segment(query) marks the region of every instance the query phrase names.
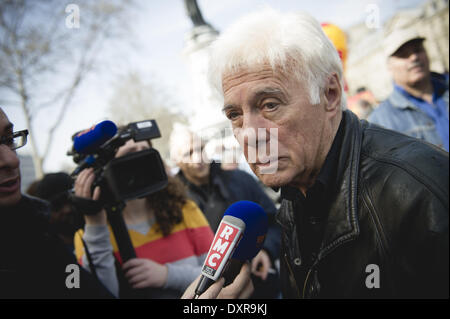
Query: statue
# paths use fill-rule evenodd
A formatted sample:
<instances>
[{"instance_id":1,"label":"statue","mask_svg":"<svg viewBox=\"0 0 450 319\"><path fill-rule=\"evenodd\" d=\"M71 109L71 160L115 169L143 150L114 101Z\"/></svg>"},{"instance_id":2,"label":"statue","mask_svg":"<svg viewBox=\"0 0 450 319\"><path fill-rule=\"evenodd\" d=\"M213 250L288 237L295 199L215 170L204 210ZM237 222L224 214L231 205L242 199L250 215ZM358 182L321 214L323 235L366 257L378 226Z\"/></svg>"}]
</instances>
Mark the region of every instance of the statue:
<instances>
[{"instance_id":1,"label":"statue","mask_svg":"<svg viewBox=\"0 0 450 319\"><path fill-rule=\"evenodd\" d=\"M196 0L184 0L185 6L187 13L195 26L197 26L208 25L203 18L201 12L199 8Z\"/></svg>"}]
</instances>

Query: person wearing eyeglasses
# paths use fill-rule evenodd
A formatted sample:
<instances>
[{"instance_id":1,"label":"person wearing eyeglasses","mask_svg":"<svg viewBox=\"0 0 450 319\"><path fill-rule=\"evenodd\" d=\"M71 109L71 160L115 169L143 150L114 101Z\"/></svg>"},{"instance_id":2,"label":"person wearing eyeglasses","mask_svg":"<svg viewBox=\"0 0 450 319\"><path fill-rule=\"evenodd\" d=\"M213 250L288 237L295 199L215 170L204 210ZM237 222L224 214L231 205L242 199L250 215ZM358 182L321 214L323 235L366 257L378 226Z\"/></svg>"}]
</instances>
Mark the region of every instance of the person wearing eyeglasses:
<instances>
[{"instance_id":1,"label":"person wearing eyeglasses","mask_svg":"<svg viewBox=\"0 0 450 319\"><path fill-rule=\"evenodd\" d=\"M27 130L17 132L13 132L13 124L11 124L4 113L0 108L0 119L1 125L0 127L2 135L0 139L1 150L0 165L0 206L8 206L14 204L19 201L21 196L20 189L20 176L19 163L20 163L15 151L26 144L28 132Z\"/></svg>"},{"instance_id":2,"label":"person wearing eyeglasses","mask_svg":"<svg viewBox=\"0 0 450 319\"><path fill-rule=\"evenodd\" d=\"M49 206L47 202L25 195L21 194L21 176L19 166L20 162L15 150L26 145L28 130L14 132L13 125L0 106L0 299L39 298L112 298L111 294L103 286L81 267L78 266L75 256L67 250L62 240L52 232L49 226Z\"/></svg>"}]
</instances>

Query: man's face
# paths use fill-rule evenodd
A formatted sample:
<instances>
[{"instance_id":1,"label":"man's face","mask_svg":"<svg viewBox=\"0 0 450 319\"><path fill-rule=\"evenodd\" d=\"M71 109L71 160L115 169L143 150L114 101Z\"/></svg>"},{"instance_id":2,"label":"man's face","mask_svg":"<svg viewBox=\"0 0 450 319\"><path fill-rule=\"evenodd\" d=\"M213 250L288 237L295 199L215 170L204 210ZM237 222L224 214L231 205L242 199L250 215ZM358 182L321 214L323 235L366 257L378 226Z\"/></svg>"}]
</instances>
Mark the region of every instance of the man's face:
<instances>
[{"instance_id":1,"label":"man's face","mask_svg":"<svg viewBox=\"0 0 450 319\"><path fill-rule=\"evenodd\" d=\"M181 161L177 164L182 171L185 176L191 181L202 184L208 181L210 170L210 166L204 153L204 145L194 145L197 143L190 143L189 147L187 147L181 155Z\"/></svg>"},{"instance_id":2,"label":"man's face","mask_svg":"<svg viewBox=\"0 0 450 319\"><path fill-rule=\"evenodd\" d=\"M224 113L231 121L234 133L242 148L252 170L266 186L277 187L290 184L301 188L311 186L315 177L320 169L331 144L333 135L330 124L331 119L338 111L328 112L325 107L327 103L323 97L318 105L312 105L309 101L309 97L305 85L301 83L292 75L286 75L281 72L273 71L270 66L265 65L259 70L254 71L244 70L223 77L224 107ZM249 152L252 147L260 148L265 145L267 155L270 148L270 139L276 137L270 135L271 129L277 129L278 137L278 149L267 164L263 164L267 159L260 159L259 152L255 162L249 161ZM241 136L248 129L256 131L256 144ZM271 164L278 168L274 173L263 174ZM258 134L258 128L266 131L265 138Z\"/></svg>"},{"instance_id":3,"label":"man's face","mask_svg":"<svg viewBox=\"0 0 450 319\"><path fill-rule=\"evenodd\" d=\"M422 40L414 40L403 44L388 60L388 67L393 76L394 82L403 87L414 87L416 84L429 77L430 72L429 67L429 61Z\"/></svg>"},{"instance_id":4,"label":"man's face","mask_svg":"<svg viewBox=\"0 0 450 319\"><path fill-rule=\"evenodd\" d=\"M21 197L20 183L21 183L18 157L15 151L11 150L9 146L4 144L0 144L0 207L14 205L18 203ZM7 137L12 135L13 131L13 126L0 108L0 137Z\"/></svg>"}]
</instances>

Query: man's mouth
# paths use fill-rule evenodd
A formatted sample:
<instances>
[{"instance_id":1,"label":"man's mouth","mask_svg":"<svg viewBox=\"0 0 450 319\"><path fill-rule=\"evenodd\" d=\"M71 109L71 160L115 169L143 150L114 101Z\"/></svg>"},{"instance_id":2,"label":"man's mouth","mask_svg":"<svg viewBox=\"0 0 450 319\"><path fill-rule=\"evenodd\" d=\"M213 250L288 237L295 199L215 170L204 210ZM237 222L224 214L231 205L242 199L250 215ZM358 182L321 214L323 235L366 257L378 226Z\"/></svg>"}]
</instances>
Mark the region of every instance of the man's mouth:
<instances>
[{"instance_id":1,"label":"man's mouth","mask_svg":"<svg viewBox=\"0 0 450 319\"><path fill-rule=\"evenodd\" d=\"M257 168L259 173L262 174L274 174L278 172L279 166L279 162L287 158L281 157L279 158L273 158L266 162L258 161L255 164L256 168Z\"/></svg>"},{"instance_id":2,"label":"man's mouth","mask_svg":"<svg viewBox=\"0 0 450 319\"><path fill-rule=\"evenodd\" d=\"M423 69L423 68L422 64L414 64L413 66L409 67L409 70L413 70L417 69L421 70L419 69Z\"/></svg>"},{"instance_id":3,"label":"man's mouth","mask_svg":"<svg viewBox=\"0 0 450 319\"><path fill-rule=\"evenodd\" d=\"M19 187L20 183L19 182L19 177L15 177L17 178L10 179L0 182L0 193L12 193L16 191Z\"/></svg>"},{"instance_id":4,"label":"man's mouth","mask_svg":"<svg viewBox=\"0 0 450 319\"><path fill-rule=\"evenodd\" d=\"M268 166L277 162L283 159L285 157L274 157L272 158L262 158L257 160L255 164L255 165L263 167L266 166Z\"/></svg>"}]
</instances>

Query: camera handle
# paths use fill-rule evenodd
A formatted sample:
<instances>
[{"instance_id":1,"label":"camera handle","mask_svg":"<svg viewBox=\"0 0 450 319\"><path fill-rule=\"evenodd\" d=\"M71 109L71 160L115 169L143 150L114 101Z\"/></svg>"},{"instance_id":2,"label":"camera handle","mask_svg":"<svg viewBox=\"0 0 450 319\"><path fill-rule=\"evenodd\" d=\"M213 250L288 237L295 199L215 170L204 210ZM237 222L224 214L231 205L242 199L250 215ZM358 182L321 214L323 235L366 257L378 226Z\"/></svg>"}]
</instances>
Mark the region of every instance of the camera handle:
<instances>
[{"instance_id":1,"label":"camera handle","mask_svg":"<svg viewBox=\"0 0 450 319\"><path fill-rule=\"evenodd\" d=\"M122 212L125 206L125 202L119 202L105 207L107 214L108 221L111 227L118 246L119 252L123 263L133 258L136 258L136 253L131 241L128 231L127 227L123 218ZM141 299L148 299L150 295L151 288L133 289L127 283L125 290L126 294L124 298Z\"/></svg>"},{"instance_id":2,"label":"camera handle","mask_svg":"<svg viewBox=\"0 0 450 319\"><path fill-rule=\"evenodd\" d=\"M125 203L121 202L105 206L107 214L108 221L111 227L118 246L119 252L123 263L133 258L136 258L136 254L129 235L128 230L122 215L122 211L125 207Z\"/></svg>"}]
</instances>

